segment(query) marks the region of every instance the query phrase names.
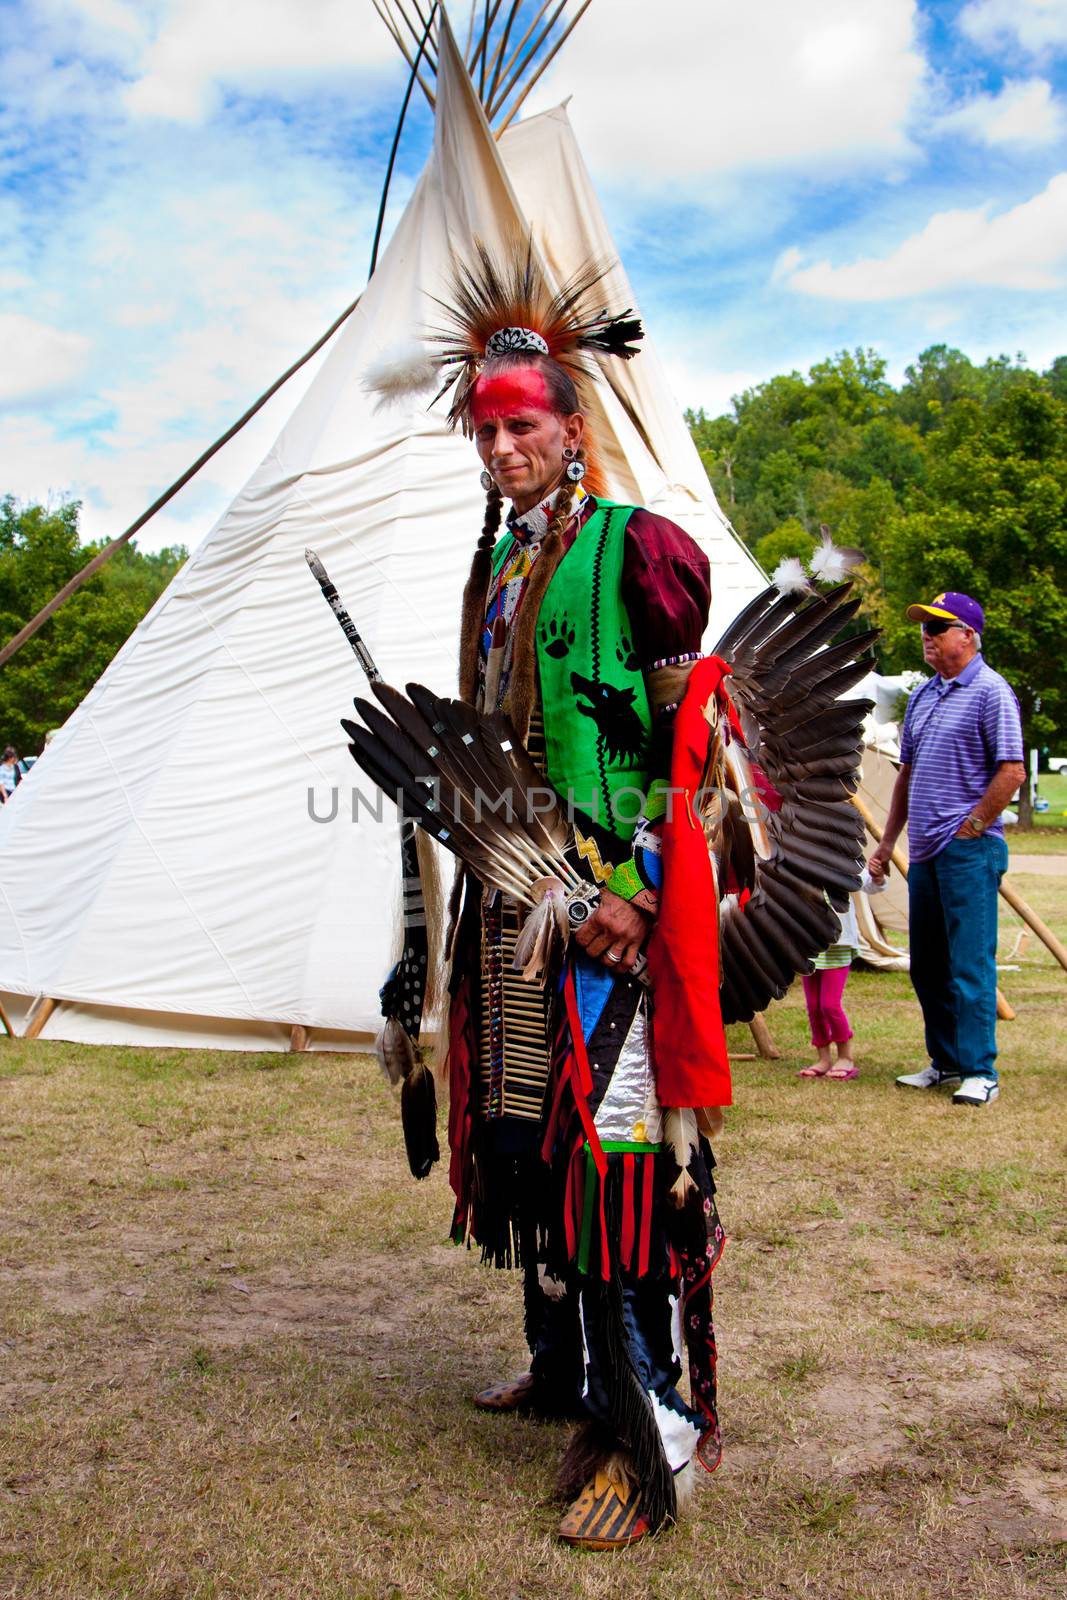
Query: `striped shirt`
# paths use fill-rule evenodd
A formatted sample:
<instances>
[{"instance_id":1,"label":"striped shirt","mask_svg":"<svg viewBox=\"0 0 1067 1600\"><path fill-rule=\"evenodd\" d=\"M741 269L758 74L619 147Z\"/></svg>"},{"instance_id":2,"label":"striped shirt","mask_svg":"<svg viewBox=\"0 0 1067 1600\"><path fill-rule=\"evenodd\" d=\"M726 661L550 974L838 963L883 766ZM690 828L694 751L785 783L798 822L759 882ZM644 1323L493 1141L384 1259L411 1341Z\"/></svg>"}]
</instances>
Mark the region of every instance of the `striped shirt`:
<instances>
[{"instance_id":1,"label":"striped shirt","mask_svg":"<svg viewBox=\"0 0 1067 1600\"><path fill-rule=\"evenodd\" d=\"M901 741L900 761L911 766L908 801L909 854L913 861L926 861L943 851L986 792L999 763L1024 760L1020 715L1017 698L1003 677L986 665L980 653L951 681L936 675L919 686L908 699ZM999 817L986 831L1003 835L1003 825Z\"/></svg>"}]
</instances>

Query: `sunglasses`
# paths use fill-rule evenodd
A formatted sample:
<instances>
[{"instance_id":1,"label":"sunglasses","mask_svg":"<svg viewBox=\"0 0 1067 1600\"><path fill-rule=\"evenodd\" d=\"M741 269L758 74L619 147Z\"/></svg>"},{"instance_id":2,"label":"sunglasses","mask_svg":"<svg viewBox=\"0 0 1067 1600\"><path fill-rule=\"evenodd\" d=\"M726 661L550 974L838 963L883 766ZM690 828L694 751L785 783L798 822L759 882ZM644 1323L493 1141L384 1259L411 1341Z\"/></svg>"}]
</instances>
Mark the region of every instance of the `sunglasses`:
<instances>
[{"instance_id":1,"label":"sunglasses","mask_svg":"<svg viewBox=\"0 0 1067 1600\"><path fill-rule=\"evenodd\" d=\"M921 624L922 633L930 637L937 637L953 629L963 629L965 625L958 622L953 622L941 620L925 621Z\"/></svg>"}]
</instances>

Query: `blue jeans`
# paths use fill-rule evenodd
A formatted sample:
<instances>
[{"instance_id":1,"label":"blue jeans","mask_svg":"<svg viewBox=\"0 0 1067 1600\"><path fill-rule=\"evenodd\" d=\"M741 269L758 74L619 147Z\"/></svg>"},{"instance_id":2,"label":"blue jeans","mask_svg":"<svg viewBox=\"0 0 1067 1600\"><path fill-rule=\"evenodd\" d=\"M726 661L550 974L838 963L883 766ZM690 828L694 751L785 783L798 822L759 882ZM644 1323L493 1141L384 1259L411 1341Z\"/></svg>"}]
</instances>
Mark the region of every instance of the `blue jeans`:
<instances>
[{"instance_id":1,"label":"blue jeans","mask_svg":"<svg viewBox=\"0 0 1067 1600\"><path fill-rule=\"evenodd\" d=\"M998 888L1008 864L1008 848L1002 836L984 836L971 840L954 838L931 860L911 863L909 870L909 934L911 979L923 1013L927 1048L931 1062L943 1073L985 1077L996 1083L996 971Z\"/></svg>"}]
</instances>

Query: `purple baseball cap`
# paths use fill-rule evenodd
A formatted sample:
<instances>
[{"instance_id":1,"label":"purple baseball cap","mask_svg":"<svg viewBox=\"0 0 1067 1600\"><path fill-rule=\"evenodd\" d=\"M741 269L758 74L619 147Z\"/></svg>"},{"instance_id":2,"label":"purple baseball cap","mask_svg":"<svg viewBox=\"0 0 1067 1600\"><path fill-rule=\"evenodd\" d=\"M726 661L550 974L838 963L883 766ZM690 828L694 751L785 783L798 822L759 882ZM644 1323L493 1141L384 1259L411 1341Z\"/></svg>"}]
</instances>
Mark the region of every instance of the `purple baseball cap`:
<instances>
[{"instance_id":1,"label":"purple baseball cap","mask_svg":"<svg viewBox=\"0 0 1067 1600\"><path fill-rule=\"evenodd\" d=\"M938 594L930 604L912 604L906 611L907 620L920 622L930 619L957 621L979 633L984 632L984 611L980 604L968 595L950 591Z\"/></svg>"}]
</instances>

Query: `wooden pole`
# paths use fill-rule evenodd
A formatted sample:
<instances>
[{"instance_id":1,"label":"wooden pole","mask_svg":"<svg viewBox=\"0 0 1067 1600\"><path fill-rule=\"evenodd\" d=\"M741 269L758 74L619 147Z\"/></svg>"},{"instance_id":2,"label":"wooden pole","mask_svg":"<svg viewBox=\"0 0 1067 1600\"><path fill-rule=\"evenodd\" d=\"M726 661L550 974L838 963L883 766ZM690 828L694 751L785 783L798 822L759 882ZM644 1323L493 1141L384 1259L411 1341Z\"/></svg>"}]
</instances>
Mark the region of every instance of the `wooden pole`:
<instances>
[{"instance_id":1,"label":"wooden pole","mask_svg":"<svg viewBox=\"0 0 1067 1600\"><path fill-rule=\"evenodd\" d=\"M391 181L404 123L418 71L418 66L429 38L431 26L436 13L438 0L433 0L430 16L426 23L409 79L398 120L387 165L372 248L368 278L373 277L376 268L379 248L383 230Z\"/></svg>"},{"instance_id":2,"label":"wooden pole","mask_svg":"<svg viewBox=\"0 0 1067 1600\"><path fill-rule=\"evenodd\" d=\"M533 34L541 19L549 9L553 0L543 0L519 43L503 67L499 69L499 81L503 82L508 76L519 59L528 41ZM494 102L485 106L487 119L491 120L495 112L496 101L494 96ZM505 92L510 93L511 83ZM516 75L521 75L521 67Z\"/></svg>"},{"instance_id":3,"label":"wooden pole","mask_svg":"<svg viewBox=\"0 0 1067 1600\"><path fill-rule=\"evenodd\" d=\"M558 4L534 42L526 56L511 76L506 87L500 91L491 112L487 109L487 118L497 114L538 54L566 6L569 0L559 0Z\"/></svg>"},{"instance_id":4,"label":"wooden pole","mask_svg":"<svg viewBox=\"0 0 1067 1600\"><path fill-rule=\"evenodd\" d=\"M0 1001L0 1021L9 1037L16 1038L16 1033L5 1007Z\"/></svg>"},{"instance_id":5,"label":"wooden pole","mask_svg":"<svg viewBox=\"0 0 1067 1600\"><path fill-rule=\"evenodd\" d=\"M522 0L513 0L488 71L488 81L486 94L483 98L487 101L492 99L499 80L499 70L516 16L521 7Z\"/></svg>"},{"instance_id":6,"label":"wooden pole","mask_svg":"<svg viewBox=\"0 0 1067 1600\"><path fill-rule=\"evenodd\" d=\"M860 814L868 831L877 842L881 842L883 835L883 830L877 822L863 799L858 794L854 794L850 797L852 803ZM891 860L906 882L908 875L908 867L898 847L894 846L891 853Z\"/></svg>"},{"instance_id":7,"label":"wooden pole","mask_svg":"<svg viewBox=\"0 0 1067 1600\"><path fill-rule=\"evenodd\" d=\"M566 42L592 0L585 0L578 12L565 28L560 37L538 66L534 73L522 89L521 93L513 104L506 118L496 131L497 135L506 130L521 108L526 99L558 52Z\"/></svg>"},{"instance_id":8,"label":"wooden pole","mask_svg":"<svg viewBox=\"0 0 1067 1600\"><path fill-rule=\"evenodd\" d=\"M877 842L881 842L883 831L864 802L856 793L850 797L853 804L860 814L868 831ZM998 1018L1008 1021L1015 1020L1016 1013L998 986L996 990L996 1006ZM895 845L891 852L891 860L906 882L908 877L908 867L899 851ZM1004 889L1002 884L1000 893L1004 894Z\"/></svg>"},{"instance_id":9,"label":"wooden pole","mask_svg":"<svg viewBox=\"0 0 1067 1600\"><path fill-rule=\"evenodd\" d=\"M291 1052L304 1052L308 1049L309 1031L305 1025L295 1024L291 1030L289 1048Z\"/></svg>"},{"instance_id":10,"label":"wooden pole","mask_svg":"<svg viewBox=\"0 0 1067 1600\"><path fill-rule=\"evenodd\" d=\"M420 39L420 33L405 10L401 0L389 0L401 16L405 26L411 35L414 43L418 46ZM430 66L436 75L438 63L431 44L425 48L425 55Z\"/></svg>"},{"instance_id":11,"label":"wooden pole","mask_svg":"<svg viewBox=\"0 0 1067 1600\"><path fill-rule=\"evenodd\" d=\"M751 1033L761 1059L774 1060L781 1059L781 1051L775 1046L763 1013L756 1013L748 1024Z\"/></svg>"},{"instance_id":12,"label":"wooden pole","mask_svg":"<svg viewBox=\"0 0 1067 1600\"><path fill-rule=\"evenodd\" d=\"M393 20L385 11L381 0L372 0L373 5L392 35L398 47L410 66L414 69L414 60ZM416 73L417 80L431 108L435 108L435 97L420 74Z\"/></svg>"},{"instance_id":13,"label":"wooden pole","mask_svg":"<svg viewBox=\"0 0 1067 1600\"><path fill-rule=\"evenodd\" d=\"M164 506L168 503L225 444L229 442L284 384L293 375L322 348L358 306L361 296L357 296L315 343L276 380L258 398L228 430L224 433L120 535L106 546L47 603L38 614L17 633L0 651L0 666L4 665L44 624L47 620Z\"/></svg>"},{"instance_id":14,"label":"wooden pole","mask_svg":"<svg viewBox=\"0 0 1067 1600\"><path fill-rule=\"evenodd\" d=\"M484 0L484 14L482 30L472 58L467 65L473 82L476 66L479 70L478 94L480 100L484 102L490 33L503 0Z\"/></svg>"},{"instance_id":15,"label":"wooden pole","mask_svg":"<svg viewBox=\"0 0 1067 1600\"><path fill-rule=\"evenodd\" d=\"M1000 886L1000 894L1045 945L1063 968L1067 971L1067 949L1037 914L1033 911L1014 887L1003 880Z\"/></svg>"},{"instance_id":16,"label":"wooden pole","mask_svg":"<svg viewBox=\"0 0 1067 1600\"><path fill-rule=\"evenodd\" d=\"M44 997L33 1013L24 1031L23 1037L27 1039L34 1039L38 1038L45 1025L55 1010L58 1003L54 998Z\"/></svg>"}]
</instances>

